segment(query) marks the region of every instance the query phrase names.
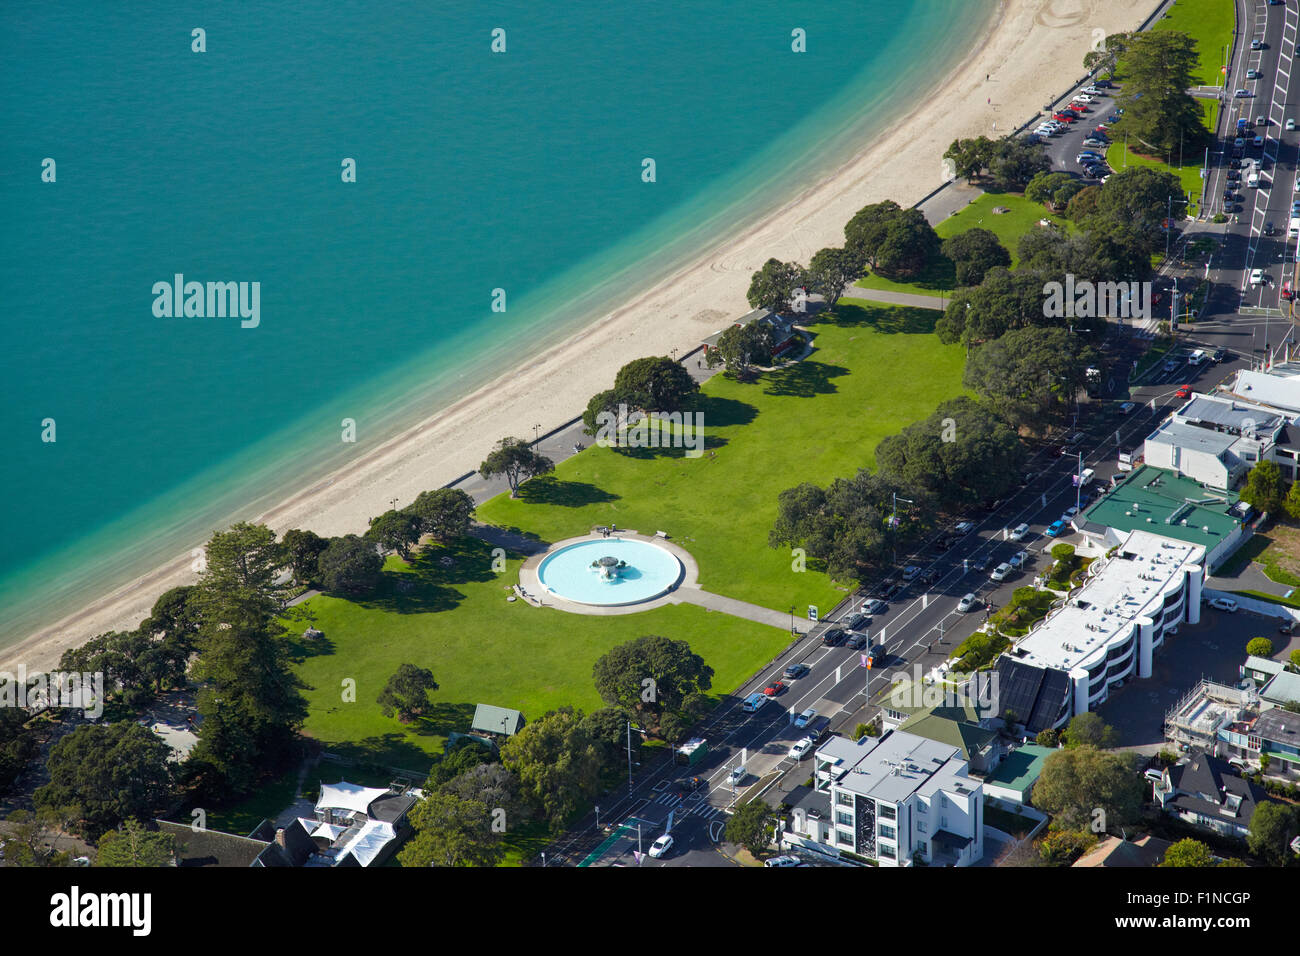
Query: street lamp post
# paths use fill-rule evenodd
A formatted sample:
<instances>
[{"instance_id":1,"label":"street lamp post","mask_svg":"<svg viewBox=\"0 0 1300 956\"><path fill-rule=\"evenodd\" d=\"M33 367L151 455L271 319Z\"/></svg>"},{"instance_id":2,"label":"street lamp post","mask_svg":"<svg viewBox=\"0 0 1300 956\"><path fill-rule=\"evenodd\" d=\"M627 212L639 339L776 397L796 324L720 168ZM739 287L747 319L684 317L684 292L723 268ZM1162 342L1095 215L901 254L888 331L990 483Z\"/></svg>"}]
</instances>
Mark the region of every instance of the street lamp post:
<instances>
[{"instance_id":1,"label":"street lamp post","mask_svg":"<svg viewBox=\"0 0 1300 956\"><path fill-rule=\"evenodd\" d=\"M632 730L636 729L639 733L643 732L640 727L634 728L629 719L627 722L627 749L628 771L628 791L630 796L633 790L632 775L632 765L631 734Z\"/></svg>"},{"instance_id":2,"label":"street lamp post","mask_svg":"<svg viewBox=\"0 0 1300 956\"><path fill-rule=\"evenodd\" d=\"M540 430L541 426L539 423L534 425L535 435L534 446L535 448L539 440Z\"/></svg>"}]
</instances>

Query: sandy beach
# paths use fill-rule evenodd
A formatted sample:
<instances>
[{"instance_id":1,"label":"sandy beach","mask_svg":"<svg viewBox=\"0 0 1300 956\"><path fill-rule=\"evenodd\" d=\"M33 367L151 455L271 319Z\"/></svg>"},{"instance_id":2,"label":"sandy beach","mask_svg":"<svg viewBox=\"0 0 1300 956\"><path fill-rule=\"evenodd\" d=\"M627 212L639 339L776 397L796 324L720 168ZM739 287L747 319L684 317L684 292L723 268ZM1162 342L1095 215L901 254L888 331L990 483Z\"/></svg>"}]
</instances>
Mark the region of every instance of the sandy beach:
<instances>
[{"instance_id":1,"label":"sandy beach","mask_svg":"<svg viewBox=\"0 0 1300 956\"><path fill-rule=\"evenodd\" d=\"M751 274L770 257L805 263L818 248L843 243L843 225L861 206L888 198L909 206L943 183L942 154L953 138L1003 134L1020 126L1083 74L1082 60L1098 29L1108 34L1135 29L1155 9L1155 0L1003 0L984 38L972 38L972 53L946 77L936 78L936 88L915 111L891 127L897 132L864 144L852 159L821 181L803 190L742 234L729 237L705 255L598 320L592 326L402 434L306 490L285 489L286 499L256 519L281 532L298 526L326 535L365 531L369 517L385 511L394 496L406 502L477 467L498 437L530 434L535 421L548 430L580 413L593 393L611 386L618 367L636 357L688 350L748 309L745 297ZM171 562L0 652L0 670L14 671L21 662L30 673L55 667L62 651L104 631L134 629L165 589L195 581L188 549Z\"/></svg>"}]
</instances>

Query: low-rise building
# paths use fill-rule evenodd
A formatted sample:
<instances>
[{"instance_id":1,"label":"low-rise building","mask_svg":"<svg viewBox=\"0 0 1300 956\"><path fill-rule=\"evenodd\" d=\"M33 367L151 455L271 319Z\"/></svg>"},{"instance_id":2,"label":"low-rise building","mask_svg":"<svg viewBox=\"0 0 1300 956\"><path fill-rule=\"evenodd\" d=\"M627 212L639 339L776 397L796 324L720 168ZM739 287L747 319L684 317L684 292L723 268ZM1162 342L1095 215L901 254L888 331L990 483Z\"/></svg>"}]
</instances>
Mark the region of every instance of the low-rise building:
<instances>
[{"instance_id":1,"label":"low-rise building","mask_svg":"<svg viewBox=\"0 0 1300 956\"><path fill-rule=\"evenodd\" d=\"M1294 467L1296 447L1292 444L1287 417L1280 412L1259 404L1221 396L1196 394L1188 402L1168 416L1145 441L1144 456L1147 464L1170 469L1212 488L1232 489L1238 486L1252 467L1262 460L1278 460L1287 473Z\"/></svg>"},{"instance_id":2,"label":"low-rise building","mask_svg":"<svg viewBox=\"0 0 1300 956\"><path fill-rule=\"evenodd\" d=\"M814 792L804 795L807 806L794 805L792 833L804 843L815 842L823 852L834 854L846 852L877 861L880 866L909 866L918 860L934 866L968 866L983 857L983 795L980 781L968 773L968 764L957 747L896 730L878 738L864 737L857 741L835 737L817 751L814 758Z\"/></svg>"},{"instance_id":3,"label":"low-rise building","mask_svg":"<svg viewBox=\"0 0 1300 956\"><path fill-rule=\"evenodd\" d=\"M1205 548L1142 531L1131 531L1113 553L1093 561L1084 586L1072 594L1064 605L1054 609L998 659L999 716L1010 722L1023 725L1028 734L1065 726L1073 716L1091 711L1108 698L1110 689L1130 679L1150 677L1153 657L1183 622L1198 623L1200 618Z\"/></svg>"},{"instance_id":4,"label":"low-rise building","mask_svg":"<svg viewBox=\"0 0 1300 956\"><path fill-rule=\"evenodd\" d=\"M787 350L793 345L798 334L794 319L767 308L757 308L731 324L737 327L744 327L755 323L766 327L771 331L774 345L773 355L779 355ZM726 329L723 329L704 339L703 344L706 352L717 347L718 342Z\"/></svg>"},{"instance_id":5,"label":"low-rise building","mask_svg":"<svg viewBox=\"0 0 1300 956\"><path fill-rule=\"evenodd\" d=\"M1267 798L1263 790L1239 775L1230 764L1203 751L1196 750L1178 764L1164 769L1161 781L1155 785L1153 791L1156 803L1164 811L1190 824L1211 830L1222 835L1243 839L1248 835L1250 822L1257 806Z\"/></svg>"}]
</instances>

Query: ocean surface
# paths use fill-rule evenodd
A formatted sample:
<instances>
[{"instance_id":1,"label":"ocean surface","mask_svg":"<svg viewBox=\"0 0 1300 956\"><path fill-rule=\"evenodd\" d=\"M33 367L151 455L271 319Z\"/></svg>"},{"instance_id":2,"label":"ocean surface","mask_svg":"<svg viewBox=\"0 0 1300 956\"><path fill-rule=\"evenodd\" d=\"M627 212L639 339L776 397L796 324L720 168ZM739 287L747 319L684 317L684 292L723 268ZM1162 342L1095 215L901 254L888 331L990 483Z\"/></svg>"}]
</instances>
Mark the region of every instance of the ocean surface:
<instances>
[{"instance_id":1,"label":"ocean surface","mask_svg":"<svg viewBox=\"0 0 1300 956\"><path fill-rule=\"evenodd\" d=\"M0 9L0 236L0 339L6 366L0 381L0 647L207 539L212 529L254 515L576 329L818 179L895 122L963 56L993 10L993 0L761 0L620 5L603 2L347 2L185 4L56 1ZM240 316L159 316L154 285L198 281L260 283L258 326L243 328ZM341 442L341 419L357 420L357 442ZM807 53L791 52L793 29L806 30ZM341 182L343 159L356 160L356 183ZM191 52L193 28L205 30L206 53ZM643 158L656 160L656 183L642 182ZM505 54L491 52L493 28L505 30ZM505 289L507 311L492 311L493 289ZM55 160L55 183L41 181L46 157Z\"/></svg>"}]
</instances>

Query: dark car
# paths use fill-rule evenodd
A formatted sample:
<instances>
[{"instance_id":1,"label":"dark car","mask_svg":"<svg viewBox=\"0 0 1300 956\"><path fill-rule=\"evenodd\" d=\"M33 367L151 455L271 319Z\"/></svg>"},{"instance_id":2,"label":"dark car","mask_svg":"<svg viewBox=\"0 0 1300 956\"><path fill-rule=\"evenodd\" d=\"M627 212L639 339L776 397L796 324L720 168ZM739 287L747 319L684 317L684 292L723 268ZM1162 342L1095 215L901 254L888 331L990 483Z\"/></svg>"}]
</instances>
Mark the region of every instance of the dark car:
<instances>
[{"instance_id":1,"label":"dark car","mask_svg":"<svg viewBox=\"0 0 1300 956\"><path fill-rule=\"evenodd\" d=\"M1221 347L1214 351L1211 357L1215 363L1221 363L1227 356L1227 348Z\"/></svg>"},{"instance_id":2,"label":"dark car","mask_svg":"<svg viewBox=\"0 0 1300 956\"><path fill-rule=\"evenodd\" d=\"M921 572L915 580L925 584L931 584L938 580L940 573L938 569L931 568Z\"/></svg>"},{"instance_id":3,"label":"dark car","mask_svg":"<svg viewBox=\"0 0 1300 956\"><path fill-rule=\"evenodd\" d=\"M1265 236L1270 236L1274 235L1275 231L1274 226L1272 222L1266 222L1264 225L1264 229L1263 231Z\"/></svg>"},{"instance_id":4,"label":"dark car","mask_svg":"<svg viewBox=\"0 0 1300 956\"><path fill-rule=\"evenodd\" d=\"M881 666L889 656L882 645L876 644L870 648L867 655L869 667L874 668Z\"/></svg>"},{"instance_id":5,"label":"dark car","mask_svg":"<svg viewBox=\"0 0 1300 956\"><path fill-rule=\"evenodd\" d=\"M787 666L783 674L784 679L798 679L806 675L810 670L809 666L802 663Z\"/></svg>"},{"instance_id":6,"label":"dark car","mask_svg":"<svg viewBox=\"0 0 1300 956\"><path fill-rule=\"evenodd\" d=\"M865 623L869 620L868 614L861 612L854 612L844 619L844 626L849 630L855 630Z\"/></svg>"},{"instance_id":7,"label":"dark car","mask_svg":"<svg viewBox=\"0 0 1300 956\"><path fill-rule=\"evenodd\" d=\"M1229 203L1225 204L1224 211L1228 213L1241 213L1243 206L1239 203Z\"/></svg>"},{"instance_id":8,"label":"dark car","mask_svg":"<svg viewBox=\"0 0 1300 956\"><path fill-rule=\"evenodd\" d=\"M1241 159L1235 158L1230 159L1228 164L1230 168L1235 169L1240 169L1243 165Z\"/></svg>"},{"instance_id":9,"label":"dark car","mask_svg":"<svg viewBox=\"0 0 1300 956\"><path fill-rule=\"evenodd\" d=\"M883 582L880 592L881 598L887 602L896 596L902 591L904 586L901 582L894 580Z\"/></svg>"},{"instance_id":10,"label":"dark car","mask_svg":"<svg viewBox=\"0 0 1300 956\"><path fill-rule=\"evenodd\" d=\"M851 649L862 649L866 644L868 639L865 634L854 632L848 637L847 646Z\"/></svg>"},{"instance_id":11,"label":"dark car","mask_svg":"<svg viewBox=\"0 0 1300 956\"><path fill-rule=\"evenodd\" d=\"M826 646L838 646L844 642L845 638L845 632L839 628L833 628L828 630L823 634L822 643Z\"/></svg>"},{"instance_id":12,"label":"dark car","mask_svg":"<svg viewBox=\"0 0 1300 956\"><path fill-rule=\"evenodd\" d=\"M1238 198L1238 194L1235 192L1230 190L1224 192L1224 197L1225 202L1230 202L1235 200Z\"/></svg>"},{"instance_id":13,"label":"dark car","mask_svg":"<svg viewBox=\"0 0 1300 956\"><path fill-rule=\"evenodd\" d=\"M969 567L974 570L981 571L985 570L989 564L990 558L988 554L986 554L969 560Z\"/></svg>"}]
</instances>

